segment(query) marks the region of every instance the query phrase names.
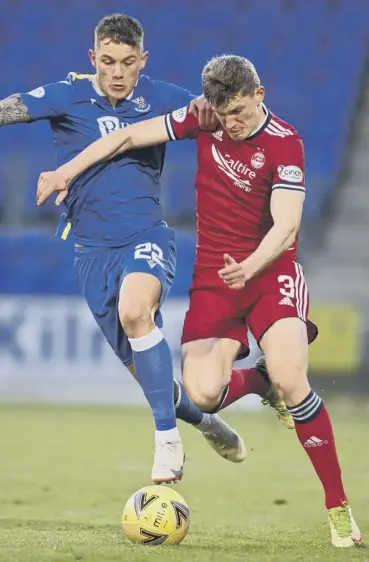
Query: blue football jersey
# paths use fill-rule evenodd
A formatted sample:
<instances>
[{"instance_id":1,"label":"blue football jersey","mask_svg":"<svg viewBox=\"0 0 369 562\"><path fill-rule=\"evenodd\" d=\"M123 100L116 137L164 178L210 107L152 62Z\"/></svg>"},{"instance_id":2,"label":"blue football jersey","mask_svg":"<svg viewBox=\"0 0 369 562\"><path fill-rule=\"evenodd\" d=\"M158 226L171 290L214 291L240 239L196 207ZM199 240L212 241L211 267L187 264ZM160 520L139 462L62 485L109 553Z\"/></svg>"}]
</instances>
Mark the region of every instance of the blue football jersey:
<instances>
[{"instance_id":1,"label":"blue football jersey","mask_svg":"<svg viewBox=\"0 0 369 562\"><path fill-rule=\"evenodd\" d=\"M63 214L58 230L63 239L73 230L76 243L85 245L118 247L129 243L133 237L163 220L160 199L160 179L165 157L165 144L153 147L131 151L107 162L97 164L79 176L71 184L66 202L67 212ZM95 76L70 73L66 80L41 87L21 95L31 114L31 121L49 120L53 133L58 167L78 154L94 141L111 132L137 122L168 113L189 103L194 96L184 89L169 83L152 80L147 75L141 75L135 88L131 95L114 106L98 87Z\"/></svg>"}]
</instances>

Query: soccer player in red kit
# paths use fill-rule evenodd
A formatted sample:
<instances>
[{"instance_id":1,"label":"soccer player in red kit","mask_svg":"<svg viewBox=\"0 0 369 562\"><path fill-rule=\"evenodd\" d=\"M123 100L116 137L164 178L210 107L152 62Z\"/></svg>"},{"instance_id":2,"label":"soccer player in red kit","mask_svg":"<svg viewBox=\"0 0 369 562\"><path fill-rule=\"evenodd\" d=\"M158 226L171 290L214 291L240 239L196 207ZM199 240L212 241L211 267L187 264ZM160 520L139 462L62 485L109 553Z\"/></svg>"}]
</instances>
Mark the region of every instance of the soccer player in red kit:
<instances>
[{"instance_id":1,"label":"soccer player in red kit","mask_svg":"<svg viewBox=\"0 0 369 562\"><path fill-rule=\"evenodd\" d=\"M298 236L305 194L305 169L303 141L294 128L271 113L263 103L265 91L251 62L241 56L225 55L212 59L203 70L202 81L204 94L221 123L215 132L200 131L196 117L190 114L185 107L171 114L128 127L96 142L62 170L62 180L58 188L60 201L66 195L68 180L95 162L128 150L168 141L195 137L198 146L197 199L198 236L197 253L189 307L183 328L183 379L189 395L200 409L209 412L223 408L244 395L250 377L261 382L260 370L233 370L233 360L248 354L247 328L251 331L265 355L268 375L283 398L294 421L297 437L307 453L324 488L333 545L337 547L350 547L360 542L361 535L353 516L344 490L331 422L323 401L310 387L307 376L308 364L308 345L317 336L317 328L308 318L309 298L302 267L297 260ZM39 196L41 201L57 188L45 187L45 181L40 183Z\"/></svg>"}]
</instances>

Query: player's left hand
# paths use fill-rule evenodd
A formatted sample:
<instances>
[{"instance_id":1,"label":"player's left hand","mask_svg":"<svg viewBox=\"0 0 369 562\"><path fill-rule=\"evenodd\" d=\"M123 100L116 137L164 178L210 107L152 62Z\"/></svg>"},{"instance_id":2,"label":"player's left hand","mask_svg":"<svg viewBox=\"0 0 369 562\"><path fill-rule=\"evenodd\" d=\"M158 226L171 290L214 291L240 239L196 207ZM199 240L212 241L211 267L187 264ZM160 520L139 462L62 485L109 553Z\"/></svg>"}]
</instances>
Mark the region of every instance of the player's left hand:
<instances>
[{"instance_id":1,"label":"player's left hand","mask_svg":"<svg viewBox=\"0 0 369 562\"><path fill-rule=\"evenodd\" d=\"M58 196L55 203L58 207L64 200L68 194L68 182L62 174L57 170L53 171L40 173L42 174L39 177L37 189L37 193L36 197L37 205L43 205L52 193L58 192Z\"/></svg>"},{"instance_id":2,"label":"player's left hand","mask_svg":"<svg viewBox=\"0 0 369 562\"><path fill-rule=\"evenodd\" d=\"M234 260L230 255L224 254L225 267L219 270L218 273L221 278L228 287L232 289L239 290L243 288L247 280L247 277L243 262L239 263Z\"/></svg>"},{"instance_id":3,"label":"player's left hand","mask_svg":"<svg viewBox=\"0 0 369 562\"><path fill-rule=\"evenodd\" d=\"M219 122L210 104L203 95L191 101L189 108L189 113L193 115L198 118L200 128L205 131L212 131L216 129L219 124Z\"/></svg>"}]
</instances>

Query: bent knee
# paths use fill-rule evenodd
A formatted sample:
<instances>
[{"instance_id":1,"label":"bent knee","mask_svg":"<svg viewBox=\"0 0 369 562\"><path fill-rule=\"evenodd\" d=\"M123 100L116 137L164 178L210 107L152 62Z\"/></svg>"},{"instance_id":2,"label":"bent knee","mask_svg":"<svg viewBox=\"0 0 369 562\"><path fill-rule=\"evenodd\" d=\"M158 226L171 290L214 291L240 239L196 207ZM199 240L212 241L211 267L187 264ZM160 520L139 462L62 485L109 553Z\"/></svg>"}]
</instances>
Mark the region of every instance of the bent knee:
<instances>
[{"instance_id":1,"label":"bent knee","mask_svg":"<svg viewBox=\"0 0 369 562\"><path fill-rule=\"evenodd\" d=\"M127 305L118 307L119 316L120 322L124 330L128 337L140 337L147 334L153 327L154 321L154 312L147 304L134 301Z\"/></svg>"},{"instance_id":2,"label":"bent knee","mask_svg":"<svg viewBox=\"0 0 369 562\"><path fill-rule=\"evenodd\" d=\"M221 386L213 384L203 384L199 383L195 384L187 383L187 385L185 380L185 387L188 394L191 399L200 410L205 412L214 410L218 406L223 394L223 389Z\"/></svg>"},{"instance_id":3,"label":"bent knee","mask_svg":"<svg viewBox=\"0 0 369 562\"><path fill-rule=\"evenodd\" d=\"M232 370L233 361L235 353L235 346L239 346L238 342L216 338L209 338L188 343L183 346L183 377L185 386L188 393L195 404L203 411L211 411L217 408L223 395L224 389L229 382Z\"/></svg>"}]
</instances>

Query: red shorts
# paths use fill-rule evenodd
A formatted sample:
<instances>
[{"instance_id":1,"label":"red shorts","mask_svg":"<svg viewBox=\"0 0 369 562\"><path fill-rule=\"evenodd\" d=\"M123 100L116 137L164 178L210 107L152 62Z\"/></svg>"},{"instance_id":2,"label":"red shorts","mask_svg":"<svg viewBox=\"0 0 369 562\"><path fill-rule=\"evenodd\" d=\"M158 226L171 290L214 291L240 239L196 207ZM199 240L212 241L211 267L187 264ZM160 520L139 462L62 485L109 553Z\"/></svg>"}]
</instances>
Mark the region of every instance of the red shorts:
<instances>
[{"instance_id":1,"label":"red shorts","mask_svg":"<svg viewBox=\"0 0 369 562\"><path fill-rule=\"evenodd\" d=\"M248 328L258 343L270 326L279 320L288 317L297 317L302 319L307 326L309 344L316 339L318 331L317 327L308 319L309 303L309 295L301 264L291 261L286 261L270 267L248 282L242 290L233 290L227 287L219 277L217 269L195 266L193 282L190 292L190 300L189 309L186 314L182 337L182 344L200 339L213 338L229 338L239 341L242 345L238 358L246 357L249 353Z\"/></svg>"}]
</instances>

